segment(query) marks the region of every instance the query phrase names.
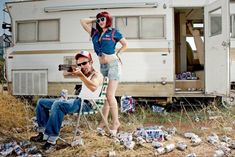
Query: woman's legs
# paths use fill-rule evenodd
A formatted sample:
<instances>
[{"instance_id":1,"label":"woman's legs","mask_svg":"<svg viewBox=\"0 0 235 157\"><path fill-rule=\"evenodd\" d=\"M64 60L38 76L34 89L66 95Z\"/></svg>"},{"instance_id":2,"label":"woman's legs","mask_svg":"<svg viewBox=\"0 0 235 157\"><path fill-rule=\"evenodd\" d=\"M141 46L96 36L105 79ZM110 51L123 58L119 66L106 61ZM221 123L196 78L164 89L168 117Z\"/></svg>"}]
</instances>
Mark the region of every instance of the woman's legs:
<instances>
[{"instance_id":1,"label":"woman's legs","mask_svg":"<svg viewBox=\"0 0 235 157\"><path fill-rule=\"evenodd\" d=\"M102 109L102 113L104 116L106 122L108 122L108 119L110 108L109 104L107 100L105 100L105 103ZM98 127L103 129L105 127L105 123L103 118Z\"/></svg>"},{"instance_id":2,"label":"woman's legs","mask_svg":"<svg viewBox=\"0 0 235 157\"><path fill-rule=\"evenodd\" d=\"M118 86L118 81L116 80L109 80L107 91L107 99L110 109L112 117L112 123L111 130L116 130L118 129L120 125L118 113L118 106L117 101L115 97L116 90Z\"/></svg>"},{"instance_id":3,"label":"woman's legs","mask_svg":"<svg viewBox=\"0 0 235 157\"><path fill-rule=\"evenodd\" d=\"M115 95L118 85L120 79L121 69L121 65L118 60L114 60L106 64L101 64L101 73L102 73L104 77L108 77L109 79L109 81L106 94L107 99L103 108L102 111L106 121L108 121L109 110L110 112L111 110L112 120L112 125L110 129L112 130L116 130L119 128L120 124L118 117L118 108L117 101L115 97ZM104 121L102 120L99 126L101 128L103 128L105 125Z\"/></svg>"}]
</instances>

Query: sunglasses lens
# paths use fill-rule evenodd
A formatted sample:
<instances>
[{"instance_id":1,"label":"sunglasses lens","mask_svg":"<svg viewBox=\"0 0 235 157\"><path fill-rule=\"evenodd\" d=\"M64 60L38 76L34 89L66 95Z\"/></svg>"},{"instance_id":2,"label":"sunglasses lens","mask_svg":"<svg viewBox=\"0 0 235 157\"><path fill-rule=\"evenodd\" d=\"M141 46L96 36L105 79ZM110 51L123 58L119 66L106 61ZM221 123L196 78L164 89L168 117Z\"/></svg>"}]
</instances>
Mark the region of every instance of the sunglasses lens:
<instances>
[{"instance_id":1,"label":"sunglasses lens","mask_svg":"<svg viewBox=\"0 0 235 157\"><path fill-rule=\"evenodd\" d=\"M102 22L106 20L104 19L106 18L102 17L100 19Z\"/></svg>"},{"instance_id":2,"label":"sunglasses lens","mask_svg":"<svg viewBox=\"0 0 235 157\"><path fill-rule=\"evenodd\" d=\"M89 62L84 62L80 64L85 65Z\"/></svg>"},{"instance_id":3,"label":"sunglasses lens","mask_svg":"<svg viewBox=\"0 0 235 157\"><path fill-rule=\"evenodd\" d=\"M102 18L99 18L95 21L98 23L102 22L101 21L103 22L107 19L104 17L100 17Z\"/></svg>"},{"instance_id":4,"label":"sunglasses lens","mask_svg":"<svg viewBox=\"0 0 235 157\"><path fill-rule=\"evenodd\" d=\"M78 66L85 65L89 62L87 61L88 62L83 62L79 64L76 65Z\"/></svg>"}]
</instances>

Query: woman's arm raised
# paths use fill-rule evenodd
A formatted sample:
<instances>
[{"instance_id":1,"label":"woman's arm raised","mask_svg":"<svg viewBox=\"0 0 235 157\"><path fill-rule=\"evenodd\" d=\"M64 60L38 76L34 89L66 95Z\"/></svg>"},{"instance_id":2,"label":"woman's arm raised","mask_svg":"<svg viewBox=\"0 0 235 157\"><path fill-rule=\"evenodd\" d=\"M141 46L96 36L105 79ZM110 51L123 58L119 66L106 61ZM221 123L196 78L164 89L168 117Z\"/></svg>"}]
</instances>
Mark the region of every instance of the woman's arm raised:
<instances>
[{"instance_id":1,"label":"woman's arm raised","mask_svg":"<svg viewBox=\"0 0 235 157\"><path fill-rule=\"evenodd\" d=\"M80 22L85 31L86 31L91 35L92 26L92 22L95 22L96 20L96 18L82 18L84 19L80 19Z\"/></svg>"}]
</instances>

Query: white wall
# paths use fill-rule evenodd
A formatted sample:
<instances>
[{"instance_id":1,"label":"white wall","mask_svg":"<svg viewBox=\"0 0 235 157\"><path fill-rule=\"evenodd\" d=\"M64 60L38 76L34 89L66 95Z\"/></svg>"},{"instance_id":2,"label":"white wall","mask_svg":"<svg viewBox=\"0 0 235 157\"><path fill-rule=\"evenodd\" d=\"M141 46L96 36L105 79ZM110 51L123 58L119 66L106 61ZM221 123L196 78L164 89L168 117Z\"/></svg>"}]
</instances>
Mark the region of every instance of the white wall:
<instances>
[{"instance_id":1,"label":"white wall","mask_svg":"<svg viewBox=\"0 0 235 157\"><path fill-rule=\"evenodd\" d=\"M74 79L64 79L61 73L56 69L58 69L57 65L63 63L63 56L69 54L32 54L33 51L62 50L71 50L92 49L92 44L88 34L83 29L80 24L80 18L95 16L101 10L93 10L73 11L46 13L44 12L44 8L53 6L85 4L97 3L99 2L88 0L79 0L81 1L73 0L52 0L48 1L41 1L18 3L10 3L13 22L14 27L13 32L15 32L15 22L25 20L54 19L59 18L61 22L60 31L60 42L21 43L17 43L12 49L7 52L14 58L9 60L8 69L9 67L8 74L10 82L11 80L11 69L48 69L48 82L57 82L78 81ZM167 1L163 0L159 0L159 6L156 8L123 9L112 9L108 10L113 16L138 15L164 15L166 18L166 39L156 39L128 40L128 49L137 48L169 49L170 52L125 52L121 55L123 62L123 69L122 82L160 82L162 77L166 77L168 82L173 82L174 78L174 54L173 49L174 45L173 38L174 33L173 32L174 26L173 21L174 15L173 8L169 8ZM19 51L20 51L26 54L21 55L14 54ZM121 1L114 0L112 3L121 3ZM167 9L162 8L165 2L167 5ZM102 0L99 3L106 2L110 3L110 1ZM95 61L96 66L99 70L98 61ZM166 56L162 56L162 53L167 54ZM26 53L30 51L30 56ZM98 59L95 55L94 58ZM75 54L71 54L72 57ZM137 1L131 0L135 2Z\"/></svg>"}]
</instances>

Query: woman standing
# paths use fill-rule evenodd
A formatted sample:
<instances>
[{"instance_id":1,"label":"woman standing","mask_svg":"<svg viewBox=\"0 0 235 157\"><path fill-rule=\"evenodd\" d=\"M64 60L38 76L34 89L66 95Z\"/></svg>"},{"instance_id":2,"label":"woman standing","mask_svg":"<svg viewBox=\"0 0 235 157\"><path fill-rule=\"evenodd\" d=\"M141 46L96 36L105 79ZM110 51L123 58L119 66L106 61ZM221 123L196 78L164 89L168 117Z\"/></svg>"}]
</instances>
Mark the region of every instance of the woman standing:
<instances>
[{"instance_id":1,"label":"woman standing","mask_svg":"<svg viewBox=\"0 0 235 157\"><path fill-rule=\"evenodd\" d=\"M117 131L120 126L120 123L118 117L118 108L117 101L115 97L115 93L120 79L121 69L121 61L119 55L120 52L124 51L127 47L127 42L120 32L110 26L112 26L112 16L108 12L104 11L97 14L95 18L85 18L80 20L81 24L85 30L90 34L93 43L94 49L96 53L99 58L100 66L101 73L109 78L109 81L107 89L107 101L106 101L102 111L106 120L108 119L109 111L111 111L112 119L111 132L110 130L111 135L116 136ZM97 129L98 132L102 132L106 124L102 120ZM115 52L115 48L118 41L122 47ZM92 28L92 23L96 21L96 28Z\"/></svg>"}]
</instances>

